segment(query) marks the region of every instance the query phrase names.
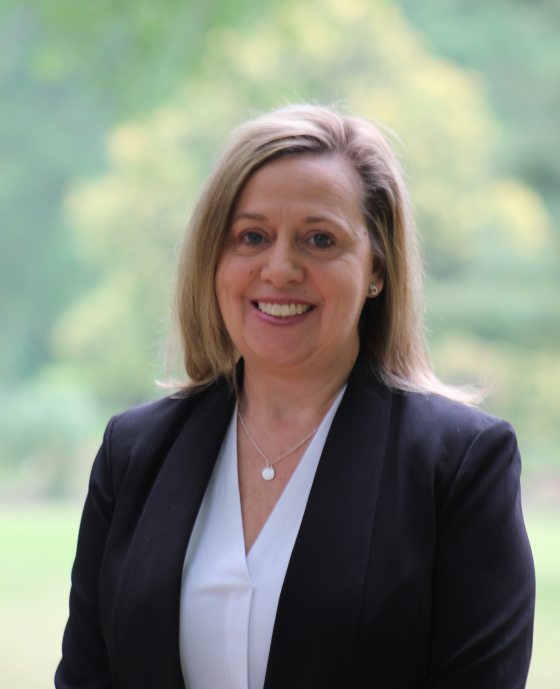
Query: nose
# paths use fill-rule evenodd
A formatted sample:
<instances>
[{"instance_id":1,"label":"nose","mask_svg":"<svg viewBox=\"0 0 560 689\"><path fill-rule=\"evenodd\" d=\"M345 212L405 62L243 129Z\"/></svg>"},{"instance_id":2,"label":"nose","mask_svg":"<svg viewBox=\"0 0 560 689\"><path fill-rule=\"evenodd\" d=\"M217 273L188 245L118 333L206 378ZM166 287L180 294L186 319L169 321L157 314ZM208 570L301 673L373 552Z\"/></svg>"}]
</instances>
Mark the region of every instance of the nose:
<instances>
[{"instance_id":1,"label":"nose","mask_svg":"<svg viewBox=\"0 0 560 689\"><path fill-rule=\"evenodd\" d=\"M278 239L271 246L264 256L264 262L261 271L261 278L266 281L277 287L282 287L291 283L299 283L304 279L305 273L302 261L302 257L298 254L297 247L293 246L290 241L286 241Z\"/></svg>"}]
</instances>

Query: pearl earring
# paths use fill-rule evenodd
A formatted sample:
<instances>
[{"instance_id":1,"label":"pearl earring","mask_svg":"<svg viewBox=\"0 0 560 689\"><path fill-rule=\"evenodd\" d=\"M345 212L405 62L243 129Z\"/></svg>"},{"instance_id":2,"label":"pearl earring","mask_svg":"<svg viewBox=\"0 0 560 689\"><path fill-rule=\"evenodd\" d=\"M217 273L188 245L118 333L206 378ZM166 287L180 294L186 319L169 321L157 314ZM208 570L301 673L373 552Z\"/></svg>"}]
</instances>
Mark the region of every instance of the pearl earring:
<instances>
[{"instance_id":1,"label":"pearl earring","mask_svg":"<svg viewBox=\"0 0 560 689\"><path fill-rule=\"evenodd\" d=\"M373 282L369 284L368 291L368 295L369 297L373 297L377 296L378 292L378 289L375 283L373 283Z\"/></svg>"}]
</instances>

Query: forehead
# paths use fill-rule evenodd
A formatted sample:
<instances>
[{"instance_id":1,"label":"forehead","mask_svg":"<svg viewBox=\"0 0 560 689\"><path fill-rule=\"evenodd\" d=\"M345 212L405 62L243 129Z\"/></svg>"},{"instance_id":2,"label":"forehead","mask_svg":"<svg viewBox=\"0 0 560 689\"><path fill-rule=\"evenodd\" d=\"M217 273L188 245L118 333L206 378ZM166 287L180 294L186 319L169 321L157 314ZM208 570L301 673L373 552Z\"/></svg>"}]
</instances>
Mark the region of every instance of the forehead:
<instances>
[{"instance_id":1,"label":"forehead","mask_svg":"<svg viewBox=\"0 0 560 689\"><path fill-rule=\"evenodd\" d=\"M235 205L235 212L252 205L267 206L283 202L300 202L310 204L322 204L335 208L339 207L348 210L357 210L361 213L363 193L362 181L347 157L341 154L291 154L267 162L251 175L242 188Z\"/></svg>"}]
</instances>

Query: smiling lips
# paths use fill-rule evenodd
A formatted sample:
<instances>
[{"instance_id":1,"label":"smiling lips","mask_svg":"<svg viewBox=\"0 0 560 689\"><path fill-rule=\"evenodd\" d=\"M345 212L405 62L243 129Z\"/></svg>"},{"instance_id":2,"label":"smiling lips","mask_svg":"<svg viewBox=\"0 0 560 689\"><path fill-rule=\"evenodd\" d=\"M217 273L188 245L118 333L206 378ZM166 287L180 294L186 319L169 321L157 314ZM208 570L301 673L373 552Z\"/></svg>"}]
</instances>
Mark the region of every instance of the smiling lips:
<instances>
[{"instance_id":1,"label":"smiling lips","mask_svg":"<svg viewBox=\"0 0 560 689\"><path fill-rule=\"evenodd\" d=\"M294 303L284 303L282 304L259 301L252 303L263 313L274 317L287 318L296 316L300 316L314 308L312 304Z\"/></svg>"}]
</instances>

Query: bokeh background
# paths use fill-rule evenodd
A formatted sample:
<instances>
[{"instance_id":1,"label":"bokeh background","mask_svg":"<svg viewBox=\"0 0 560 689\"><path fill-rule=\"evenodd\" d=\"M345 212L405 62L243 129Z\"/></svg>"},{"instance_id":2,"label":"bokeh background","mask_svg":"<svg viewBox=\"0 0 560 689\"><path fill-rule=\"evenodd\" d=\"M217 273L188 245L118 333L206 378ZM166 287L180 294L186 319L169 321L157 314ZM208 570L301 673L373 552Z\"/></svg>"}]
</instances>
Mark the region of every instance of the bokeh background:
<instances>
[{"instance_id":1,"label":"bokeh background","mask_svg":"<svg viewBox=\"0 0 560 689\"><path fill-rule=\"evenodd\" d=\"M3 1L0 7L0 563L0 686L32 689L50 685L59 653L80 509L93 456L110 414L162 394L153 381L167 374L162 362L176 250L190 208L228 130L249 115L290 102L336 103L350 111L381 121L397 132L422 235L427 265L427 324L435 368L447 381L488 383L492 390L485 407L515 424L524 459L523 485L526 517L538 570L538 609L530 689L560 687L560 327L560 49L560 3L556 0L193 0L97 0L88 4L69 0Z\"/></svg>"}]
</instances>

